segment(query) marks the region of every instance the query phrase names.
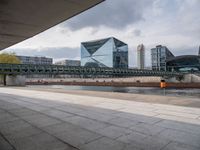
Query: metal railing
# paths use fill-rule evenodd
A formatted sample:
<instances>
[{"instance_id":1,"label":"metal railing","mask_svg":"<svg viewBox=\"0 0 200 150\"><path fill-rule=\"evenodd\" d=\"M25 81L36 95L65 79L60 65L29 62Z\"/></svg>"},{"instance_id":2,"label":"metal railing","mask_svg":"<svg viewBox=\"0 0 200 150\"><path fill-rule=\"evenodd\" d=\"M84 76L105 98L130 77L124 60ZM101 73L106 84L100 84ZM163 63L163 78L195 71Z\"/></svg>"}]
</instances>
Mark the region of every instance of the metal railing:
<instances>
[{"instance_id":1,"label":"metal railing","mask_svg":"<svg viewBox=\"0 0 200 150\"><path fill-rule=\"evenodd\" d=\"M23 64L0 64L0 74L17 75L31 75L35 74L40 75L44 75L48 74L53 75L71 75L96 76L101 75L117 77L141 76L182 76L182 74L180 73L175 72L159 71L145 70L131 69L111 68L99 68L75 66L70 66L50 65L43 65Z\"/></svg>"}]
</instances>

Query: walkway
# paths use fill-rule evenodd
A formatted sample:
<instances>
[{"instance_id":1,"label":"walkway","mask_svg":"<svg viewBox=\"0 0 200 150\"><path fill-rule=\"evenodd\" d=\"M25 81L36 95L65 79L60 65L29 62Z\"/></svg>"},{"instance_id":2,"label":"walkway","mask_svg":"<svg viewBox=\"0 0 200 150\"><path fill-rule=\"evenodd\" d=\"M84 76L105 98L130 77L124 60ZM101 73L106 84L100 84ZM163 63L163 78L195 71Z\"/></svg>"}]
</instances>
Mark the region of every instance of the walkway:
<instances>
[{"instance_id":1,"label":"walkway","mask_svg":"<svg viewBox=\"0 0 200 150\"><path fill-rule=\"evenodd\" d=\"M164 104L146 103L139 102L87 96L73 95L61 93L39 91L7 88L0 88L0 150L86 150L171 150L200 150L200 109L198 108L168 105Z\"/></svg>"}]
</instances>

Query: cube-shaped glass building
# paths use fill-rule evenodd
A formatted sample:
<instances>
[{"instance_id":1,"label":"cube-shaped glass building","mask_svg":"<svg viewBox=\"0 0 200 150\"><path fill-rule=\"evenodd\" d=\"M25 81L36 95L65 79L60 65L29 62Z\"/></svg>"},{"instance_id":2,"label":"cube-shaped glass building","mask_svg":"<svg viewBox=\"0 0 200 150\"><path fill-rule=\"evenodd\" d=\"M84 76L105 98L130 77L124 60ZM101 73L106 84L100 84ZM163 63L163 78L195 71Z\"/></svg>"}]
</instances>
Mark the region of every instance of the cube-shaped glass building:
<instances>
[{"instance_id":1,"label":"cube-shaped glass building","mask_svg":"<svg viewBox=\"0 0 200 150\"><path fill-rule=\"evenodd\" d=\"M125 43L113 37L111 37L109 38L103 39L94 41L84 42L81 43L81 66L90 67L101 67L120 68L128 68L128 45Z\"/></svg>"}]
</instances>

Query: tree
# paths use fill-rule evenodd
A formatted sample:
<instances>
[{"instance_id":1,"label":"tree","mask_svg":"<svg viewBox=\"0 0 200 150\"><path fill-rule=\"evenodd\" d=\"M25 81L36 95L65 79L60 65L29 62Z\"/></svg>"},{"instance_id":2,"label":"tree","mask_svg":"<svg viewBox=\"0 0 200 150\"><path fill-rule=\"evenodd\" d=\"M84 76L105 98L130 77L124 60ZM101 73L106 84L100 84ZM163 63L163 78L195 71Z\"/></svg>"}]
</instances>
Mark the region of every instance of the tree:
<instances>
[{"instance_id":1,"label":"tree","mask_svg":"<svg viewBox=\"0 0 200 150\"><path fill-rule=\"evenodd\" d=\"M9 53L3 52L5 53L1 53L0 56L0 63L13 64L21 64L21 61L16 57L15 53ZM4 74L5 75L1 75L1 80L3 77L3 84L6 85L6 75Z\"/></svg>"},{"instance_id":2,"label":"tree","mask_svg":"<svg viewBox=\"0 0 200 150\"><path fill-rule=\"evenodd\" d=\"M0 54L0 63L15 64L19 64L22 62L16 57L15 53L4 53L6 52Z\"/></svg>"}]
</instances>

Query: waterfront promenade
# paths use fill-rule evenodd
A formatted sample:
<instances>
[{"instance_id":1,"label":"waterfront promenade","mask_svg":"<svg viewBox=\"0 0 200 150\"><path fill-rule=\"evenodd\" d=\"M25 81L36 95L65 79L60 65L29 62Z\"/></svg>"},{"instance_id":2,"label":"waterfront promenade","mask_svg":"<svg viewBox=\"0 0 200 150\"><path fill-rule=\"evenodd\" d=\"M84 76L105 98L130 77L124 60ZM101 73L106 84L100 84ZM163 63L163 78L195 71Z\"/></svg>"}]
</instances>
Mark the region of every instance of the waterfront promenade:
<instances>
[{"instance_id":1,"label":"waterfront promenade","mask_svg":"<svg viewBox=\"0 0 200 150\"><path fill-rule=\"evenodd\" d=\"M73 93L56 90L19 88L1 87L0 90L0 150L141 150L200 150L200 100L192 98L172 97L167 97L148 95L133 95L131 99L125 98L124 94L117 94L118 98L109 94L109 96L98 94L90 94Z\"/></svg>"}]
</instances>

